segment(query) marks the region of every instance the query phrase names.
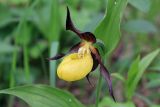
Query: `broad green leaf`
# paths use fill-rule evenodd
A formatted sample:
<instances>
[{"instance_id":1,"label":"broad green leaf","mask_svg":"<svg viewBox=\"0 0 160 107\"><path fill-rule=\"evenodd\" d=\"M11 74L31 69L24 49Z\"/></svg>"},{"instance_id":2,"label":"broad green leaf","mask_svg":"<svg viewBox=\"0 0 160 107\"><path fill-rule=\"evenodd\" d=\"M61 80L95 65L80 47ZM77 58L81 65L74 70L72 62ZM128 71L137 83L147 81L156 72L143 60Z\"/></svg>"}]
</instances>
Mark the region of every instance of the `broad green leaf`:
<instances>
[{"instance_id":1,"label":"broad green leaf","mask_svg":"<svg viewBox=\"0 0 160 107\"><path fill-rule=\"evenodd\" d=\"M116 2L113 0L108 0L107 6L106 13L103 19L96 29L95 32L96 37L104 41L105 44L107 49L107 53L110 53L114 50L118 43L120 39L120 24L123 11L127 4L127 0L117 0Z\"/></svg>"},{"instance_id":2,"label":"broad green leaf","mask_svg":"<svg viewBox=\"0 0 160 107\"><path fill-rule=\"evenodd\" d=\"M123 103L119 102L115 102L111 99L108 97L104 97L106 98L103 98L101 102L100 102L98 107L135 107L134 103L132 102L125 102Z\"/></svg>"},{"instance_id":3,"label":"broad green leaf","mask_svg":"<svg viewBox=\"0 0 160 107\"><path fill-rule=\"evenodd\" d=\"M30 107L83 107L83 106L80 102L76 100L74 96L69 93L65 91L63 91L59 89L50 87L51 86L39 85L32 85L28 86L25 86L17 87L9 89L3 90L0 91L1 94L7 94L16 96L20 98L26 102Z\"/></svg>"},{"instance_id":4,"label":"broad green leaf","mask_svg":"<svg viewBox=\"0 0 160 107\"><path fill-rule=\"evenodd\" d=\"M146 20L132 20L130 21L129 21L122 26L123 29L129 32L136 33L156 33L158 31L155 25L152 25L154 24Z\"/></svg>"},{"instance_id":5,"label":"broad green leaf","mask_svg":"<svg viewBox=\"0 0 160 107\"><path fill-rule=\"evenodd\" d=\"M151 5L151 1L149 0L129 0L129 3L138 9L143 12L148 12L150 8Z\"/></svg>"},{"instance_id":6,"label":"broad green leaf","mask_svg":"<svg viewBox=\"0 0 160 107\"><path fill-rule=\"evenodd\" d=\"M138 84L138 83L142 77L142 76L144 72L147 68L152 62L159 53L160 51L159 49L156 50L152 52L146 56L145 56L140 62L138 57L132 64L129 70L128 74L128 78L126 82L126 96L128 100L130 100L134 94L134 92Z\"/></svg>"}]
</instances>

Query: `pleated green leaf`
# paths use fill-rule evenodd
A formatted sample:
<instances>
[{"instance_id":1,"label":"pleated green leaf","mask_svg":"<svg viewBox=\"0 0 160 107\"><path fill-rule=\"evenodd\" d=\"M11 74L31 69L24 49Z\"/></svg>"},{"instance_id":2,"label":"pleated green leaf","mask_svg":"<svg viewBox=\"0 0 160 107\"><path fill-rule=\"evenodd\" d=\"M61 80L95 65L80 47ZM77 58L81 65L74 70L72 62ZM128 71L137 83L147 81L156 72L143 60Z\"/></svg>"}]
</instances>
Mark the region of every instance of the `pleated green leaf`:
<instances>
[{"instance_id":1,"label":"pleated green leaf","mask_svg":"<svg viewBox=\"0 0 160 107\"><path fill-rule=\"evenodd\" d=\"M25 86L17 87L9 89L3 90L0 91L1 94L7 94L16 96L20 98L26 102L30 107L83 107L83 105L77 100L76 100L74 96L73 96L69 93L65 91L60 90L60 89L49 87L51 86L41 85L31 85L29 86Z\"/></svg>"},{"instance_id":2,"label":"pleated green leaf","mask_svg":"<svg viewBox=\"0 0 160 107\"><path fill-rule=\"evenodd\" d=\"M96 29L95 32L96 37L104 41L105 44L107 49L107 53L111 53L117 45L120 39L120 27L121 17L125 7L126 7L128 0L118 0L116 1L112 0L108 0L107 6L106 13L103 19Z\"/></svg>"}]
</instances>

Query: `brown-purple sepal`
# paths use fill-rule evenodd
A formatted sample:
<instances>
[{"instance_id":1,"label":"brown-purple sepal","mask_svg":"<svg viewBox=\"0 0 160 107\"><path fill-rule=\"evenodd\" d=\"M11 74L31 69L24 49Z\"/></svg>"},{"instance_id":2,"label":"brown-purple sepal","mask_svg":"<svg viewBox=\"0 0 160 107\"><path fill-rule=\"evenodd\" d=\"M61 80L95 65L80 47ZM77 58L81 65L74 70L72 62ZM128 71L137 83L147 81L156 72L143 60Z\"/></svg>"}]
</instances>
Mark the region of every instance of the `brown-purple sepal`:
<instances>
[{"instance_id":1,"label":"brown-purple sepal","mask_svg":"<svg viewBox=\"0 0 160 107\"><path fill-rule=\"evenodd\" d=\"M88 83L90 84L93 89L94 85L95 84L92 84L89 78L90 74L87 74L86 78L87 78Z\"/></svg>"},{"instance_id":2,"label":"brown-purple sepal","mask_svg":"<svg viewBox=\"0 0 160 107\"><path fill-rule=\"evenodd\" d=\"M103 76L107 82L108 83L109 91L110 94L114 101L116 102L116 100L114 96L112 84L111 78L109 72L103 64L100 64L100 71Z\"/></svg>"},{"instance_id":3,"label":"brown-purple sepal","mask_svg":"<svg viewBox=\"0 0 160 107\"><path fill-rule=\"evenodd\" d=\"M70 14L69 8L67 6L67 13L66 26L66 30L70 30L77 34L79 37L80 35L80 31L77 29L75 27L72 21Z\"/></svg>"},{"instance_id":4,"label":"brown-purple sepal","mask_svg":"<svg viewBox=\"0 0 160 107\"><path fill-rule=\"evenodd\" d=\"M97 60L95 55L91 52L91 54L93 61L93 66L91 71L93 71L97 68L99 64L98 60Z\"/></svg>"},{"instance_id":5,"label":"brown-purple sepal","mask_svg":"<svg viewBox=\"0 0 160 107\"><path fill-rule=\"evenodd\" d=\"M97 48L93 48L91 49L92 53L96 56L96 58L98 61L100 65L100 71L103 76L107 82L109 87L109 92L114 101L116 101L114 95L113 91L111 78L109 72L102 62L102 61L101 57Z\"/></svg>"},{"instance_id":6,"label":"brown-purple sepal","mask_svg":"<svg viewBox=\"0 0 160 107\"><path fill-rule=\"evenodd\" d=\"M80 34L80 38L89 42L95 43L96 42L96 38L93 33L89 32L85 32Z\"/></svg>"},{"instance_id":7,"label":"brown-purple sepal","mask_svg":"<svg viewBox=\"0 0 160 107\"><path fill-rule=\"evenodd\" d=\"M71 17L70 12L68 6L67 8L67 12L66 25L66 30L70 30L77 34L80 38L89 42L95 43L96 42L96 38L93 33L89 32L83 32L83 33L76 28L73 23Z\"/></svg>"},{"instance_id":8,"label":"brown-purple sepal","mask_svg":"<svg viewBox=\"0 0 160 107\"><path fill-rule=\"evenodd\" d=\"M65 54L57 54L56 56L49 58L46 59L48 60L57 60L65 56Z\"/></svg>"},{"instance_id":9,"label":"brown-purple sepal","mask_svg":"<svg viewBox=\"0 0 160 107\"><path fill-rule=\"evenodd\" d=\"M71 47L71 50L70 48L69 53L73 53L78 52L78 51L82 44L80 41L79 43L78 43Z\"/></svg>"},{"instance_id":10,"label":"brown-purple sepal","mask_svg":"<svg viewBox=\"0 0 160 107\"><path fill-rule=\"evenodd\" d=\"M67 54L71 53L79 52L78 51L79 47L80 49L81 43L80 42L75 45L73 46L72 47L67 53ZM56 56L49 58L46 59L48 60L56 60L61 58L65 56L66 54L62 54L64 53L60 54L57 54Z\"/></svg>"}]
</instances>

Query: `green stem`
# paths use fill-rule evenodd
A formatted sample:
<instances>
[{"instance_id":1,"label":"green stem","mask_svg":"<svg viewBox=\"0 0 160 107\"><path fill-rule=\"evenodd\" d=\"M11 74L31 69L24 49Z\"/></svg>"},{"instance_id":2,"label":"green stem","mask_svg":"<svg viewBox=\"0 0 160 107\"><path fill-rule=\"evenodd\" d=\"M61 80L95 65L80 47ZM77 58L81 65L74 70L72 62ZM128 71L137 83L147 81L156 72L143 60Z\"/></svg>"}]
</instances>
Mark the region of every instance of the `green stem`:
<instances>
[{"instance_id":1,"label":"green stem","mask_svg":"<svg viewBox=\"0 0 160 107\"><path fill-rule=\"evenodd\" d=\"M15 49L13 53L12 66L11 67L10 76L10 80L9 87L11 88L15 86L15 76L14 78L16 68L17 60L16 61L17 57L17 50ZM12 107L12 106L14 102L14 98L16 97L10 96L9 99L7 107Z\"/></svg>"},{"instance_id":2,"label":"green stem","mask_svg":"<svg viewBox=\"0 0 160 107\"><path fill-rule=\"evenodd\" d=\"M30 73L29 62L28 54L28 50L26 45L25 44L23 48L24 58L24 67L26 79L28 82L29 83L31 83Z\"/></svg>"},{"instance_id":3,"label":"green stem","mask_svg":"<svg viewBox=\"0 0 160 107\"><path fill-rule=\"evenodd\" d=\"M100 93L102 86L102 76L103 75L99 74L98 85L97 83L96 94L96 102L95 107L98 107L100 97Z\"/></svg>"},{"instance_id":4,"label":"green stem","mask_svg":"<svg viewBox=\"0 0 160 107\"><path fill-rule=\"evenodd\" d=\"M42 54L40 56L42 68L45 80L46 79L48 78L47 73L47 68L43 57Z\"/></svg>"},{"instance_id":5,"label":"green stem","mask_svg":"<svg viewBox=\"0 0 160 107\"><path fill-rule=\"evenodd\" d=\"M15 76L14 78L16 67L17 61L17 57L18 53L16 49L15 49L13 53L12 65L10 73L9 77L10 76L9 86L10 88L14 87L16 83L15 82ZM30 10L33 8L35 7L33 6L36 6L38 4L39 0L35 0L34 2L28 10L27 12L23 17L19 23L18 28L18 30L16 31L18 31L22 24L25 20L25 19L28 15ZM8 105L6 106L11 107L12 107L14 102L14 98L16 97L11 97L13 96L9 97ZM29 67L26 62L27 62L29 61L25 60L25 66L27 66ZM15 46L17 44L17 40L15 38ZM27 55L25 52L25 57ZM27 70L28 69L27 67L26 67ZM27 72L29 71L25 70L27 71Z\"/></svg>"},{"instance_id":6,"label":"green stem","mask_svg":"<svg viewBox=\"0 0 160 107\"><path fill-rule=\"evenodd\" d=\"M17 50L14 50L13 55L12 63L12 67L10 73L10 82L9 87L11 87L9 88L14 87L15 83L15 79L14 76L16 68L16 66L17 60L16 62L17 56Z\"/></svg>"},{"instance_id":7,"label":"green stem","mask_svg":"<svg viewBox=\"0 0 160 107\"><path fill-rule=\"evenodd\" d=\"M49 65L50 71L49 69L50 72L49 77L50 75L50 85L55 87L56 85L56 61L51 61L50 60ZM59 46L59 42L57 41L55 41L51 43L50 52L50 57L52 57L56 55L58 51Z\"/></svg>"}]
</instances>

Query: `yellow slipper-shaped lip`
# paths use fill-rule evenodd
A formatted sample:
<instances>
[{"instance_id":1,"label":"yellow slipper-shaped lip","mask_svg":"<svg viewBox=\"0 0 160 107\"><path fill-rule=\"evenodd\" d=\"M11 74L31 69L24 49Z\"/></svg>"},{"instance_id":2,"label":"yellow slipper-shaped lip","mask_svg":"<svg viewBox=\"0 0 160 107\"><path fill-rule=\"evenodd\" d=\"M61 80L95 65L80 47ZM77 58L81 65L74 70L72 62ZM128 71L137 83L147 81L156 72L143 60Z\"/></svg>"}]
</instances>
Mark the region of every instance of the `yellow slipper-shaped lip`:
<instances>
[{"instance_id":1,"label":"yellow slipper-shaped lip","mask_svg":"<svg viewBox=\"0 0 160 107\"><path fill-rule=\"evenodd\" d=\"M93 65L93 61L92 57L90 53L86 54L82 57L80 57L79 58L78 53L73 53L65 57L59 65L57 70L57 74L59 78L64 80L67 81L74 81L79 80L85 77L86 77L86 76L92 69Z\"/></svg>"}]
</instances>

